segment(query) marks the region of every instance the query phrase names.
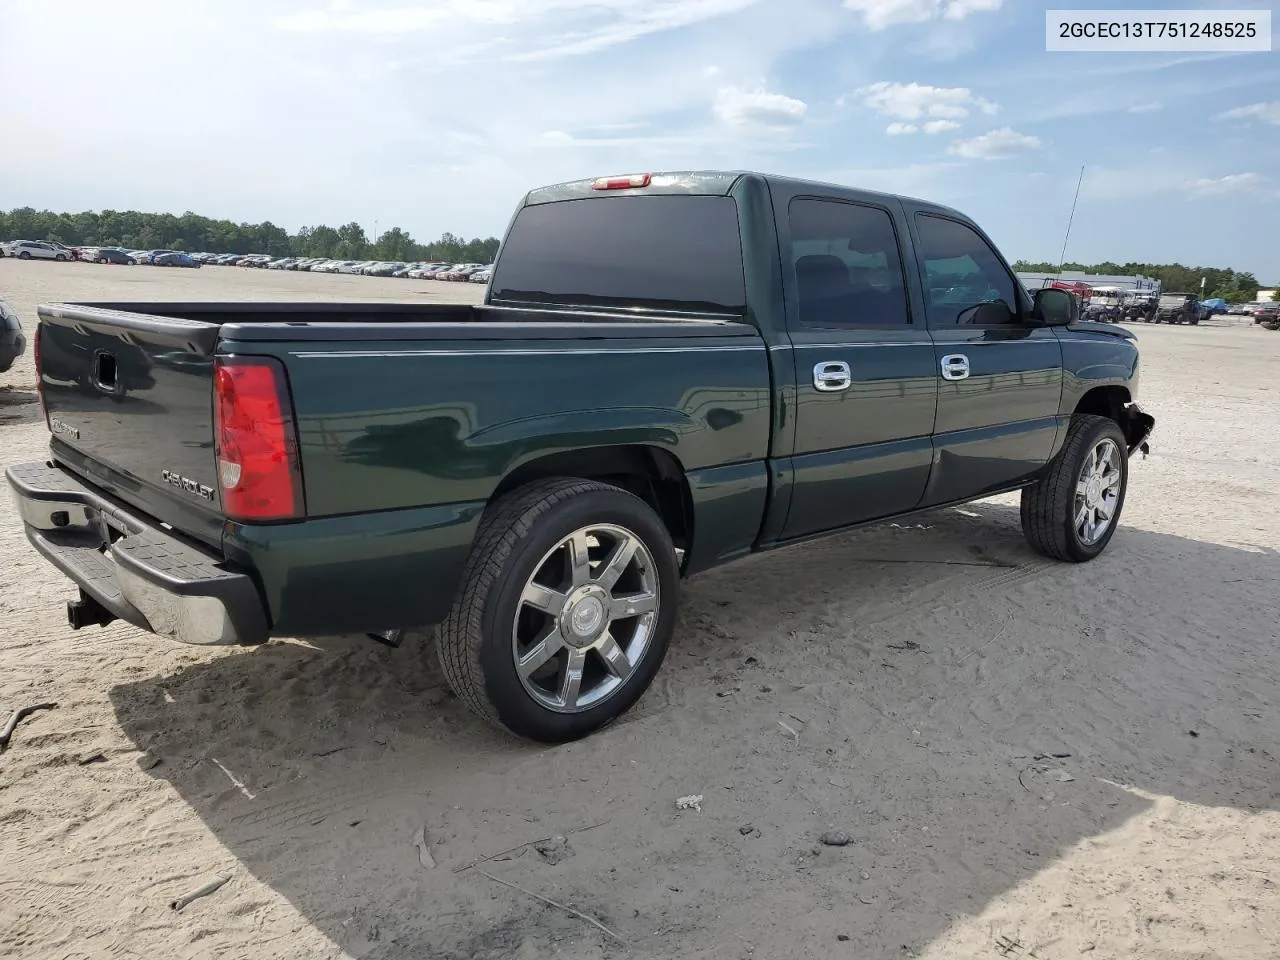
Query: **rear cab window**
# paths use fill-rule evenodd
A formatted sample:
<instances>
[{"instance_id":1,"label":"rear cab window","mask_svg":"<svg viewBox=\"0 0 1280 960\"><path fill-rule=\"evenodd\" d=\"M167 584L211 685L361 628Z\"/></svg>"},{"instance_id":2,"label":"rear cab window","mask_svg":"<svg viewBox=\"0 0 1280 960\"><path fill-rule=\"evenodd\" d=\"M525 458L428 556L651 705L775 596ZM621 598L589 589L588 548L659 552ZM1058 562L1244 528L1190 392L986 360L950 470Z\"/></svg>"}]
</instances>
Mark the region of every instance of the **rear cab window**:
<instances>
[{"instance_id":1,"label":"rear cab window","mask_svg":"<svg viewBox=\"0 0 1280 960\"><path fill-rule=\"evenodd\" d=\"M518 213L503 244L490 284L491 302L507 305L619 308L741 317L745 312L745 285L736 201L727 196L659 195L573 199L525 206Z\"/></svg>"}]
</instances>

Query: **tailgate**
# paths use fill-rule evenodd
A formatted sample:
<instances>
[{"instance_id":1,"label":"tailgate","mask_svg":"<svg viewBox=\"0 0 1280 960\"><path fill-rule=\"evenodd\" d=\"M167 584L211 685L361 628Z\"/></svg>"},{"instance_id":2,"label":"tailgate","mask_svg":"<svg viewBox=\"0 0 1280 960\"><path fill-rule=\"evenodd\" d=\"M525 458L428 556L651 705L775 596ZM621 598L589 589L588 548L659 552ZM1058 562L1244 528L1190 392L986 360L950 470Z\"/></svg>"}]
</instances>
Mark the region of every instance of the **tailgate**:
<instances>
[{"instance_id":1,"label":"tailgate","mask_svg":"<svg viewBox=\"0 0 1280 960\"><path fill-rule=\"evenodd\" d=\"M213 357L220 325L201 321L141 314L84 305L53 304L39 307L39 373L57 461L146 514L208 542L219 545L222 519L218 491L213 429Z\"/></svg>"}]
</instances>

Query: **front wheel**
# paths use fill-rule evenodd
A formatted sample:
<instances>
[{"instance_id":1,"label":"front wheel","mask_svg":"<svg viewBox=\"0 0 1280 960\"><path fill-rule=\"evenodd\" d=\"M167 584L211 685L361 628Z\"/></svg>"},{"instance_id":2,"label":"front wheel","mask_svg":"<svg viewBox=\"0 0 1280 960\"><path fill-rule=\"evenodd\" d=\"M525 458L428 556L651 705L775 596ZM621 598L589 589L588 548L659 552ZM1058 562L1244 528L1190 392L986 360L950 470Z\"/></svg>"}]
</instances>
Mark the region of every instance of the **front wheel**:
<instances>
[{"instance_id":1,"label":"front wheel","mask_svg":"<svg viewBox=\"0 0 1280 960\"><path fill-rule=\"evenodd\" d=\"M59 262L65 262L68 258L62 254L57 254L54 259Z\"/></svg>"},{"instance_id":2,"label":"front wheel","mask_svg":"<svg viewBox=\"0 0 1280 960\"><path fill-rule=\"evenodd\" d=\"M1024 535L1034 550L1055 559L1071 562L1086 562L1101 554L1114 534L1124 503L1127 490L1128 466L1125 438L1118 424L1110 418L1078 414L1072 418L1064 445L1040 482L1022 491L1021 519Z\"/></svg>"},{"instance_id":3,"label":"front wheel","mask_svg":"<svg viewBox=\"0 0 1280 960\"><path fill-rule=\"evenodd\" d=\"M539 481L505 495L485 512L452 611L437 632L438 654L444 675L455 692L479 716L533 740L556 744L586 736L626 712L648 687L663 660L673 629L679 583L673 543L660 518L646 503L622 489L594 481L567 478Z\"/></svg>"},{"instance_id":4,"label":"front wheel","mask_svg":"<svg viewBox=\"0 0 1280 960\"><path fill-rule=\"evenodd\" d=\"M31 260L31 255L29 251L22 251L18 256L19 259L26 260Z\"/></svg>"}]
</instances>

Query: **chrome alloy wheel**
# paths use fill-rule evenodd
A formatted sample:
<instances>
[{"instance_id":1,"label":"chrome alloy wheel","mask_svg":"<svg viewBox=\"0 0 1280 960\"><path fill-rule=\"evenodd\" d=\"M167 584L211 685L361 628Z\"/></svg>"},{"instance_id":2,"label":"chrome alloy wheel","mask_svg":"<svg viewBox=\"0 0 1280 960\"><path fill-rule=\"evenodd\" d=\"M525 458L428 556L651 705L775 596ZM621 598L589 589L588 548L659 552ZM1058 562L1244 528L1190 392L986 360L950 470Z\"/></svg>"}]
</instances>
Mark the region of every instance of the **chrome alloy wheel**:
<instances>
[{"instance_id":1,"label":"chrome alloy wheel","mask_svg":"<svg viewBox=\"0 0 1280 960\"><path fill-rule=\"evenodd\" d=\"M577 713L593 708L618 691L639 665L650 646L658 618L661 598L657 571L651 554L640 538L621 526L595 523L572 532L542 557L520 595L512 632L512 651L520 684L541 707L560 713Z\"/></svg>"},{"instance_id":2,"label":"chrome alloy wheel","mask_svg":"<svg viewBox=\"0 0 1280 960\"><path fill-rule=\"evenodd\" d=\"M1122 478L1119 448L1112 439L1103 439L1096 444L1085 459L1076 487L1074 502L1074 528L1080 542L1086 546L1092 546L1100 541L1112 525L1119 502Z\"/></svg>"}]
</instances>

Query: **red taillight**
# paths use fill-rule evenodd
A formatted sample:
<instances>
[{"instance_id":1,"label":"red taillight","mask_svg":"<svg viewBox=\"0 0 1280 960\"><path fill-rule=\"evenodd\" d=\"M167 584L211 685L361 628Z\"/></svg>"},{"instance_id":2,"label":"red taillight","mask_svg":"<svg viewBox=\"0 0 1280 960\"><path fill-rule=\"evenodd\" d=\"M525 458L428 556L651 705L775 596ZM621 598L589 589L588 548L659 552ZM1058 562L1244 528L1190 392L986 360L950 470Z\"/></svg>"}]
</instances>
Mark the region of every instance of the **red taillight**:
<instances>
[{"instance_id":1,"label":"red taillight","mask_svg":"<svg viewBox=\"0 0 1280 960\"><path fill-rule=\"evenodd\" d=\"M295 427L284 368L275 358L217 358L214 366L215 386L214 415L217 467L225 513L230 518L255 521L298 518L304 514L302 488Z\"/></svg>"},{"instance_id":2,"label":"red taillight","mask_svg":"<svg viewBox=\"0 0 1280 960\"><path fill-rule=\"evenodd\" d=\"M642 174L613 177L602 177L595 180L592 186L592 190L607 190L640 188L649 186L651 181L651 174Z\"/></svg>"}]
</instances>

